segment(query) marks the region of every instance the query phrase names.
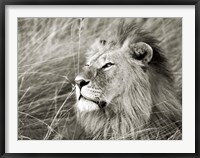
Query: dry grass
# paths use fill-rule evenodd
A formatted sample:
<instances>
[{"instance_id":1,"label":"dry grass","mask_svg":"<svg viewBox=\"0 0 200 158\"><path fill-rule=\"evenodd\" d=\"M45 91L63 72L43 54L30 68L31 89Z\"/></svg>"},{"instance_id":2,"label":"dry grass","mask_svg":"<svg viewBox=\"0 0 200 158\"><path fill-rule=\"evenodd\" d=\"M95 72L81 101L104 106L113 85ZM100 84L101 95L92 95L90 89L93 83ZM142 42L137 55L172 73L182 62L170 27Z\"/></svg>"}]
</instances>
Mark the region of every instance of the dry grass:
<instances>
[{"instance_id":1,"label":"dry grass","mask_svg":"<svg viewBox=\"0 0 200 158\"><path fill-rule=\"evenodd\" d=\"M63 135L63 129L65 129L64 135L65 139L80 139L84 138L84 133L79 132L82 131L76 122L73 106L75 102L74 89L74 79L81 69L85 59L84 54L92 42L107 28L117 19L111 18L102 19L100 18L44 18L19 18L18 21L18 138L22 140L26 139L30 140L35 139L39 140L44 139L53 139L56 134L56 136ZM137 18L129 20L133 20L137 23L142 23L143 28L153 33L161 42L160 44L166 52L172 67L175 76L177 91L181 101L181 77L182 73L181 66L181 36L182 34L181 19L172 19L154 18L148 19ZM170 139L175 139L177 133L173 133Z\"/></svg>"}]
</instances>

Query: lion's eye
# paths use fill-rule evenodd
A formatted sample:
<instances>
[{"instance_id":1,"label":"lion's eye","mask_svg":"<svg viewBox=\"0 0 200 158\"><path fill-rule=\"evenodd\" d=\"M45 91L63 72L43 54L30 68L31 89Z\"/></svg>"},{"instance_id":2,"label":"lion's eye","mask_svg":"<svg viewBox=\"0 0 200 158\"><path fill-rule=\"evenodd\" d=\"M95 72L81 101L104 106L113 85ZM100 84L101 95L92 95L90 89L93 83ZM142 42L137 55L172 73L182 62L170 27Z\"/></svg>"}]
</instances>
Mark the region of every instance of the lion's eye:
<instances>
[{"instance_id":1,"label":"lion's eye","mask_svg":"<svg viewBox=\"0 0 200 158\"><path fill-rule=\"evenodd\" d=\"M106 63L103 67L102 65L102 69L106 69L109 68L115 64L110 62L108 63Z\"/></svg>"}]
</instances>

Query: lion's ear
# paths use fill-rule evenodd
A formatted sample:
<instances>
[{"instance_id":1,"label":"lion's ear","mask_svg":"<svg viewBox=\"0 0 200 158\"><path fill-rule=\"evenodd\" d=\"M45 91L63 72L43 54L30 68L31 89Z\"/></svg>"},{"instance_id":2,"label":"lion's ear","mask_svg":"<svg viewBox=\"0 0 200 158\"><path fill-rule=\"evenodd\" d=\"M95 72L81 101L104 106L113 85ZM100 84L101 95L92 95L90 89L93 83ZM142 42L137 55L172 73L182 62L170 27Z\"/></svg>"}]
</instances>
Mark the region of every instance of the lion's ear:
<instances>
[{"instance_id":1,"label":"lion's ear","mask_svg":"<svg viewBox=\"0 0 200 158\"><path fill-rule=\"evenodd\" d=\"M153 50L151 46L146 43L142 42L140 42L133 44L129 45L129 47L131 50L133 54L133 57L138 60L142 60L145 63L149 63L151 60L153 56Z\"/></svg>"},{"instance_id":2,"label":"lion's ear","mask_svg":"<svg viewBox=\"0 0 200 158\"><path fill-rule=\"evenodd\" d=\"M134 58L141 61L145 64L148 64L151 60L153 56L153 51L152 47L148 44L144 42L140 42L131 44L130 43L127 45L130 50L131 50L131 54L133 57Z\"/></svg>"}]
</instances>

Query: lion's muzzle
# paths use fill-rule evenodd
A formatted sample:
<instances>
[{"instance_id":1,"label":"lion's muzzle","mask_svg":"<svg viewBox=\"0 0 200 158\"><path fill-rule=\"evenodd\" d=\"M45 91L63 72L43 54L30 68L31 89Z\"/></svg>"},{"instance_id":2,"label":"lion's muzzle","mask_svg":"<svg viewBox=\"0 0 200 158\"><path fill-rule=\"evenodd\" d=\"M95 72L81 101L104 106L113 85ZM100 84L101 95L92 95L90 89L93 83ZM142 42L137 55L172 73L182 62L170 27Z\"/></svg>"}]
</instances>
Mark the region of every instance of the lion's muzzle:
<instances>
[{"instance_id":1,"label":"lion's muzzle","mask_svg":"<svg viewBox=\"0 0 200 158\"><path fill-rule=\"evenodd\" d=\"M90 85L92 83L88 80L85 80L83 77L79 76L77 76L75 80L76 84L76 92L77 100L78 104L77 105L79 110L82 111L89 111L96 110L102 108L106 106L106 102L101 100L102 90L99 89Z\"/></svg>"}]
</instances>

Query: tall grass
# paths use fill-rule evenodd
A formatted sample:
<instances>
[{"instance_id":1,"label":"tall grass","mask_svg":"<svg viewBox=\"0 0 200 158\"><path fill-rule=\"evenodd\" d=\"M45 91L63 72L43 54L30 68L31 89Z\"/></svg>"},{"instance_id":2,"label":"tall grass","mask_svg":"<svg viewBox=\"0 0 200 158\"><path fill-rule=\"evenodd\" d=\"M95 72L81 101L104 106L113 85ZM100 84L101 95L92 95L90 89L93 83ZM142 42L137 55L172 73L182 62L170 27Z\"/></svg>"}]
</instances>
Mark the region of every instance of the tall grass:
<instances>
[{"instance_id":1,"label":"tall grass","mask_svg":"<svg viewBox=\"0 0 200 158\"><path fill-rule=\"evenodd\" d=\"M113 18L19 18L18 21L18 139L22 140L26 139L30 140L35 139L39 140L43 139L46 140L55 138L55 136L59 137L64 137L64 139L84 139L84 134L78 125L75 118L74 103L75 105L74 84L74 78L81 70L81 68L85 61L85 53L89 47L99 35L118 19ZM182 29L181 24L181 19L153 18L150 19L134 18L129 19L141 24L144 29L150 32L158 38L161 42L160 44L165 51L168 58L172 66L175 78L175 85L181 101L181 98L181 42Z\"/></svg>"}]
</instances>

